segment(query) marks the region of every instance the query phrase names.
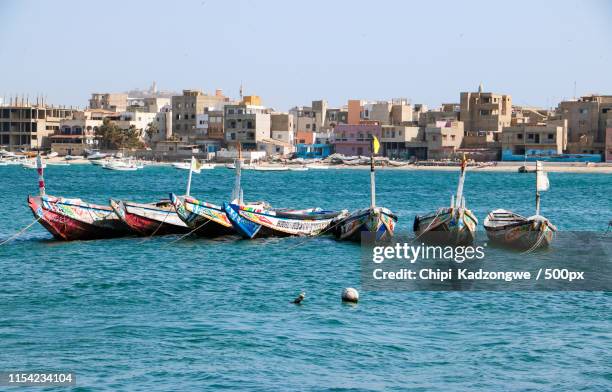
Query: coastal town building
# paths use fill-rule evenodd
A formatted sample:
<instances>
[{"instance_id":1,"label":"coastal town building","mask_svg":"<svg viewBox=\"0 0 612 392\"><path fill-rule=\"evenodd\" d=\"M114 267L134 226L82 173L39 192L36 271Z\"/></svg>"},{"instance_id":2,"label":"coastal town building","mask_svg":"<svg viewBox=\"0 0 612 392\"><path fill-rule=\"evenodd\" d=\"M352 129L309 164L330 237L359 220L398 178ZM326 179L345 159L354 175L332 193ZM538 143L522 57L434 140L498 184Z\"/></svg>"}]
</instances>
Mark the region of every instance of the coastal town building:
<instances>
[{"instance_id":1,"label":"coastal town building","mask_svg":"<svg viewBox=\"0 0 612 392\"><path fill-rule=\"evenodd\" d=\"M118 112L122 112L127 110L128 102L128 94L122 93L93 93L89 101L89 109L95 110L99 109Z\"/></svg>"},{"instance_id":2,"label":"coastal town building","mask_svg":"<svg viewBox=\"0 0 612 392\"><path fill-rule=\"evenodd\" d=\"M257 149L257 143L270 138L271 117L269 109L260 105L252 105L245 103L226 105L224 109L225 142L229 145L235 145L241 142L243 149Z\"/></svg>"},{"instance_id":3,"label":"coastal town building","mask_svg":"<svg viewBox=\"0 0 612 392\"><path fill-rule=\"evenodd\" d=\"M128 105L126 111L137 112L137 111L155 113L159 112L163 106L171 105L171 98L161 97L145 97L141 98L128 98Z\"/></svg>"},{"instance_id":4,"label":"coastal town building","mask_svg":"<svg viewBox=\"0 0 612 392\"><path fill-rule=\"evenodd\" d=\"M497 140L496 137L502 130L504 126L510 126L512 114L512 101L510 95L488 92L484 92L481 84L477 92L461 92L460 97L460 111L459 120L463 122L465 131L469 136L477 136L481 138L479 143Z\"/></svg>"},{"instance_id":5,"label":"coastal town building","mask_svg":"<svg viewBox=\"0 0 612 392\"><path fill-rule=\"evenodd\" d=\"M605 152L605 162L611 163L612 161L612 117L607 119L606 135Z\"/></svg>"},{"instance_id":6,"label":"coastal town building","mask_svg":"<svg viewBox=\"0 0 612 392\"><path fill-rule=\"evenodd\" d=\"M372 136L376 136L380 140L382 128L378 123L370 123L368 124L340 124L335 127L333 142L335 152L349 156L362 155L371 155L371 142Z\"/></svg>"},{"instance_id":7,"label":"coastal town building","mask_svg":"<svg viewBox=\"0 0 612 392\"><path fill-rule=\"evenodd\" d=\"M281 141L288 144L293 145L295 144L294 122L294 118L292 114L279 112L274 112L270 114L270 120L271 124L270 129L270 135L271 139Z\"/></svg>"},{"instance_id":8,"label":"coastal town building","mask_svg":"<svg viewBox=\"0 0 612 392\"><path fill-rule=\"evenodd\" d=\"M156 128L157 126L156 132L150 135L150 142L155 144L155 143L167 140L173 139L172 132L172 107L170 104L161 108L157 114L156 112L155 120Z\"/></svg>"},{"instance_id":9,"label":"coastal town building","mask_svg":"<svg viewBox=\"0 0 612 392\"><path fill-rule=\"evenodd\" d=\"M60 156L69 155L83 155L85 150L98 148L99 142L96 137L96 133L98 129L103 123L104 118L115 115L115 112L99 109L92 109L83 111L75 111L71 118L66 118L61 120L59 129L54 134L50 136L51 144L51 150L58 153Z\"/></svg>"},{"instance_id":10,"label":"coastal town building","mask_svg":"<svg viewBox=\"0 0 612 392\"><path fill-rule=\"evenodd\" d=\"M534 160L548 158L562 154L566 148L567 144L567 120L552 120L544 123L534 124L525 123L504 127L501 135L502 160L509 161Z\"/></svg>"},{"instance_id":11,"label":"coastal town building","mask_svg":"<svg viewBox=\"0 0 612 392\"><path fill-rule=\"evenodd\" d=\"M72 118L74 110L69 108L52 106L40 101L35 104L30 104L27 99L21 98L15 98L0 106L0 144L6 149L12 151L20 149L44 149L50 147L50 141L49 136L59 130L60 122L64 119Z\"/></svg>"},{"instance_id":12,"label":"coastal town building","mask_svg":"<svg viewBox=\"0 0 612 392\"><path fill-rule=\"evenodd\" d=\"M326 144L317 143L313 144L296 144L296 157L306 159L323 159L331 155L333 146L330 144Z\"/></svg>"},{"instance_id":13,"label":"coastal town building","mask_svg":"<svg viewBox=\"0 0 612 392\"><path fill-rule=\"evenodd\" d=\"M383 125L381 131L381 140L382 153L384 156L401 159L408 159L411 157L419 157L419 159L426 159L427 155L426 145L423 128L416 126L390 125Z\"/></svg>"},{"instance_id":14,"label":"coastal town building","mask_svg":"<svg viewBox=\"0 0 612 392\"><path fill-rule=\"evenodd\" d=\"M195 116L204 113L206 109L211 110L223 110L224 106L229 103L229 99L224 96L220 89L213 95L208 95L199 90L183 90L183 95L172 97L173 129L173 135L183 142L190 143L203 136L202 131L203 128L198 128L198 121Z\"/></svg>"},{"instance_id":15,"label":"coastal town building","mask_svg":"<svg viewBox=\"0 0 612 392\"><path fill-rule=\"evenodd\" d=\"M567 152L577 154L604 154L604 149L607 125L607 120L612 113L612 95L593 95L589 96L584 96L577 100L565 101L558 104L558 114L568 122L568 141Z\"/></svg>"},{"instance_id":16,"label":"coastal town building","mask_svg":"<svg viewBox=\"0 0 612 392\"><path fill-rule=\"evenodd\" d=\"M266 151L266 156L287 157L294 153L296 149L295 145L287 143L283 141L271 139L263 139L257 143L257 151Z\"/></svg>"},{"instance_id":17,"label":"coastal town building","mask_svg":"<svg viewBox=\"0 0 612 392\"><path fill-rule=\"evenodd\" d=\"M418 122L419 126L426 127L427 125L436 123L438 121L458 121L460 114L460 105L453 103L447 103L442 105L439 109L433 110L429 110L420 114Z\"/></svg>"},{"instance_id":18,"label":"coastal town building","mask_svg":"<svg viewBox=\"0 0 612 392\"><path fill-rule=\"evenodd\" d=\"M427 159L443 159L452 158L460 147L461 147L464 135L464 126L463 122L455 120L442 120L428 125L425 129L425 138L427 145Z\"/></svg>"}]
</instances>

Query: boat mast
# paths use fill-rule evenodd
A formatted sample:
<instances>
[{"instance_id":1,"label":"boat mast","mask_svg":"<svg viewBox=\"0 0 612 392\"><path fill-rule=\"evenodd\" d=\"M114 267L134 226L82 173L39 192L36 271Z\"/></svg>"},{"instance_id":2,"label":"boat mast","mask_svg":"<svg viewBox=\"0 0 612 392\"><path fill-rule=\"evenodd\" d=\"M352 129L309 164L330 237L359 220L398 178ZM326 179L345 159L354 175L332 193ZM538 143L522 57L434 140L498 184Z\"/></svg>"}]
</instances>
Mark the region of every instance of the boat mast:
<instances>
[{"instance_id":1,"label":"boat mast","mask_svg":"<svg viewBox=\"0 0 612 392\"><path fill-rule=\"evenodd\" d=\"M536 161L536 216L540 215L540 200L539 183L540 177L539 173L541 169L540 161Z\"/></svg>"},{"instance_id":2,"label":"boat mast","mask_svg":"<svg viewBox=\"0 0 612 392\"><path fill-rule=\"evenodd\" d=\"M465 176L467 161L465 154L464 153L461 163L461 172L456 194L456 197L454 201L454 205L451 205L451 207L459 208L462 206L463 192L463 191Z\"/></svg>"},{"instance_id":3,"label":"boat mast","mask_svg":"<svg viewBox=\"0 0 612 392\"><path fill-rule=\"evenodd\" d=\"M195 164L195 159L192 155L191 159L189 172L187 185L186 190L186 196L190 196L190 191L192 178L192 174Z\"/></svg>"},{"instance_id":4,"label":"boat mast","mask_svg":"<svg viewBox=\"0 0 612 392\"><path fill-rule=\"evenodd\" d=\"M242 157L241 144L242 143L238 142L237 149L238 153L238 157L235 161L235 184L234 189L232 193L232 201L238 201L239 205L243 203L243 194L241 186L241 169Z\"/></svg>"},{"instance_id":5,"label":"boat mast","mask_svg":"<svg viewBox=\"0 0 612 392\"><path fill-rule=\"evenodd\" d=\"M374 136L372 136L371 141L371 159L370 166L371 198L371 204L370 208L374 209L376 204L375 195L375 174L374 153Z\"/></svg>"},{"instance_id":6,"label":"boat mast","mask_svg":"<svg viewBox=\"0 0 612 392\"><path fill-rule=\"evenodd\" d=\"M45 185L43 173L43 166L42 159L40 155L40 150L39 152L36 160L38 176L39 188L39 192L40 196L44 196L46 193L45 189Z\"/></svg>"}]
</instances>

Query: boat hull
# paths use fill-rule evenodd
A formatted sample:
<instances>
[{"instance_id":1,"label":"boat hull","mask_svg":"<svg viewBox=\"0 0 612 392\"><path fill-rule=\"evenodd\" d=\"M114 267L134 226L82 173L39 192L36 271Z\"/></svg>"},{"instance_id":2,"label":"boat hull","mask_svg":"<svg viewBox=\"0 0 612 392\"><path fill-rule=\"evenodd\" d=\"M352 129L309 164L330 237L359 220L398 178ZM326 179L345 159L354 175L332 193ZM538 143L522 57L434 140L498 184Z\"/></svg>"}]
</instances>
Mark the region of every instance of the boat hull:
<instances>
[{"instance_id":1,"label":"boat hull","mask_svg":"<svg viewBox=\"0 0 612 392\"><path fill-rule=\"evenodd\" d=\"M129 229L110 207L91 204L74 199L67 199L50 196L28 196L28 204L34 215L39 221L56 239L65 240L88 240L121 237L130 233Z\"/></svg>"},{"instance_id":2,"label":"boat hull","mask_svg":"<svg viewBox=\"0 0 612 392\"><path fill-rule=\"evenodd\" d=\"M373 209L371 208L357 211L342 219L335 223L334 233L337 239L357 242L361 242L363 233L370 233L374 234L376 240L381 241L387 240L393 237L395 228L397 221L397 217L387 209L378 207Z\"/></svg>"},{"instance_id":3,"label":"boat hull","mask_svg":"<svg viewBox=\"0 0 612 392\"><path fill-rule=\"evenodd\" d=\"M160 203L142 204L125 201L118 201L110 199L110 204L114 211L125 224L134 232L139 235L146 236L155 235L178 234L187 233L189 230L188 226L180 219L173 205Z\"/></svg>"},{"instance_id":4,"label":"boat hull","mask_svg":"<svg viewBox=\"0 0 612 392\"><path fill-rule=\"evenodd\" d=\"M180 219L197 235L205 237L215 237L235 233L234 228L221 207L195 199L189 196L178 196L174 194L170 194L170 198Z\"/></svg>"},{"instance_id":5,"label":"boat hull","mask_svg":"<svg viewBox=\"0 0 612 392\"><path fill-rule=\"evenodd\" d=\"M250 239L257 237L272 236L284 237L285 236L316 236L328 230L336 219L345 212L325 211L318 209L294 210L286 210L266 208L262 205L242 205L231 203L224 203L224 209L229 219L232 223L235 229L244 237Z\"/></svg>"},{"instance_id":6,"label":"boat hull","mask_svg":"<svg viewBox=\"0 0 612 392\"><path fill-rule=\"evenodd\" d=\"M440 208L435 212L422 216L415 217L413 229L418 238L427 242L454 245L469 245L474 242L476 234L476 228L478 221L471 211L464 208Z\"/></svg>"},{"instance_id":7,"label":"boat hull","mask_svg":"<svg viewBox=\"0 0 612 392\"><path fill-rule=\"evenodd\" d=\"M493 228L485 226L488 239L495 245L513 248L523 250L543 248L549 247L553 240L556 229L548 220L544 220L526 219L525 221L512 223L507 225Z\"/></svg>"}]
</instances>

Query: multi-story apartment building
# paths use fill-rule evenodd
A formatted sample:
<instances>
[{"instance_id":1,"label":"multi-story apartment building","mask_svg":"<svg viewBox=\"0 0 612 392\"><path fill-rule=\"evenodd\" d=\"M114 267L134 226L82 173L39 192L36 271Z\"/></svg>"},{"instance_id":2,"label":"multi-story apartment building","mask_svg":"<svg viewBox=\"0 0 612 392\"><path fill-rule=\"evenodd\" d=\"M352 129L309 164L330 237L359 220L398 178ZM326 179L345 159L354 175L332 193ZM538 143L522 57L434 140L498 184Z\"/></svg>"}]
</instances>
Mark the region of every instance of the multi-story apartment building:
<instances>
[{"instance_id":1,"label":"multi-story apartment building","mask_svg":"<svg viewBox=\"0 0 612 392\"><path fill-rule=\"evenodd\" d=\"M382 128L378 123L372 123L370 124L338 124L335 128L333 142L336 152L342 154L349 156L360 155L371 155L371 142L372 136L376 136L380 140Z\"/></svg>"},{"instance_id":2,"label":"multi-story apartment building","mask_svg":"<svg viewBox=\"0 0 612 392\"><path fill-rule=\"evenodd\" d=\"M292 114L288 113L275 112L270 114L270 119L271 123L270 130L270 135L271 139L281 141L288 144L293 145L295 144L294 122L294 118Z\"/></svg>"},{"instance_id":3,"label":"multi-story apartment building","mask_svg":"<svg viewBox=\"0 0 612 392\"><path fill-rule=\"evenodd\" d=\"M73 109L50 106L40 103L34 104L30 104L23 99L14 99L0 107L0 145L9 150L46 148L50 147L50 141L49 136L59 130L60 122L63 119L67 119L72 117Z\"/></svg>"},{"instance_id":4,"label":"multi-story apartment building","mask_svg":"<svg viewBox=\"0 0 612 392\"><path fill-rule=\"evenodd\" d=\"M390 125L383 125L381 133L382 154L388 157L406 159L415 156L421 159L426 159L426 146L424 134L424 128L416 126Z\"/></svg>"},{"instance_id":5,"label":"multi-story apartment building","mask_svg":"<svg viewBox=\"0 0 612 392\"><path fill-rule=\"evenodd\" d=\"M605 162L612 162L612 117L607 119L607 123L606 134L605 155Z\"/></svg>"},{"instance_id":6,"label":"multi-story apartment building","mask_svg":"<svg viewBox=\"0 0 612 392\"><path fill-rule=\"evenodd\" d=\"M532 160L539 158L549 157L555 155L562 154L566 148L567 142L567 120L549 120L551 121L535 124L522 123L503 128L501 137L502 155L502 160L509 161L515 161L532 158Z\"/></svg>"},{"instance_id":7,"label":"multi-story apartment building","mask_svg":"<svg viewBox=\"0 0 612 392\"><path fill-rule=\"evenodd\" d=\"M464 128L467 133L481 136L488 135L492 135L501 132L504 126L510 126L512 113L512 104L510 95L483 92L482 84L477 92L461 92L460 97L460 114L459 118L464 124Z\"/></svg>"},{"instance_id":8,"label":"multi-story apartment building","mask_svg":"<svg viewBox=\"0 0 612 392\"><path fill-rule=\"evenodd\" d=\"M430 124L433 124L439 121L459 121L460 108L459 110L460 104L447 103L442 105L439 109L435 110L430 110L420 114L418 122L419 126L425 127Z\"/></svg>"},{"instance_id":9,"label":"multi-story apartment building","mask_svg":"<svg viewBox=\"0 0 612 392\"><path fill-rule=\"evenodd\" d=\"M128 104L128 95L124 93L93 93L89 101L89 109L98 109L111 111L120 112L126 111Z\"/></svg>"},{"instance_id":10,"label":"multi-story apartment building","mask_svg":"<svg viewBox=\"0 0 612 392\"><path fill-rule=\"evenodd\" d=\"M454 155L461 146L464 136L464 126L463 122L455 120L450 121L438 121L428 125L425 129L425 138L427 145L427 159L440 159L449 158Z\"/></svg>"},{"instance_id":11,"label":"multi-story apartment building","mask_svg":"<svg viewBox=\"0 0 612 392\"><path fill-rule=\"evenodd\" d=\"M71 118L61 119L59 130L50 136L51 142L51 150L61 155L83 155L86 149L98 148L99 141L96 137L96 132L103 123L104 118L115 115L115 112L99 109L91 109L83 111L75 111Z\"/></svg>"},{"instance_id":12,"label":"multi-story apartment building","mask_svg":"<svg viewBox=\"0 0 612 392\"><path fill-rule=\"evenodd\" d=\"M197 115L204 114L206 109L211 110L223 110L224 107L228 100L219 89L215 95L208 95L198 90L184 90L182 96L172 96L173 130L173 135L183 142L191 142L203 137L202 132L202 128L198 128L198 124Z\"/></svg>"},{"instance_id":13,"label":"multi-story apartment building","mask_svg":"<svg viewBox=\"0 0 612 392\"><path fill-rule=\"evenodd\" d=\"M240 142L244 149L257 149L257 143L266 139L270 139L271 116L269 110L263 106L250 105L243 103L239 104L225 105L224 112L225 140L227 144L234 145Z\"/></svg>"},{"instance_id":14,"label":"multi-story apartment building","mask_svg":"<svg viewBox=\"0 0 612 392\"><path fill-rule=\"evenodd\" d=\"M604 154L607 123L608 118L612 115L612 96L598 95L585 96L577 100L561 102L558 106L558 114L568 122L568 152L580 154Z\"/></svg>"}]
</instances>

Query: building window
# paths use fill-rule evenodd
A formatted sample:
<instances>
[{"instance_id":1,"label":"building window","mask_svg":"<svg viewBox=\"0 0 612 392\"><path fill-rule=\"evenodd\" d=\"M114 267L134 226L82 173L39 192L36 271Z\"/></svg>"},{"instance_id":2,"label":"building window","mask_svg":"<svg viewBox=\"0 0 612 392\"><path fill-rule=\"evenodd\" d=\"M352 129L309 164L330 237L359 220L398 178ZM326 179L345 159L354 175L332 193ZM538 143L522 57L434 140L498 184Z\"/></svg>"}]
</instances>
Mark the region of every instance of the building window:
<instances>
[{"instance_id":1,"label":"building window","mask_svg":"<svg viewBox=\"0 0 612 392\"><path fill-rule=\"evenodd\" d=\"M549 140L553 140L554 138L554 134L552 133L548 133L548 138Z\"/></svg>"},{"instance_id":2,"label":"building window","mask_svg":"<svg viewBox=\"0 0 612 392\"><path fill-rule=\"evenodd\" d=\"M522 140L523 138L523 134L519 134L521 133L517 134L517 139Z\"/></svg>"},{"instance_id":3,"label":"building window","mask_svg":"<svg viewBox=\"0 0 612 392\"><path fill-rule=\"evenodd\" d=\"M529 140L533 140L534 138L534 134L532 133L528 133L527 135L527 139Z\"/></svg>"},{"instance_id":4,"label":"building window","mask_svg":"<svg viewBox=\"0 0 612 392\"><path fill-rule=\"evenodd\" d=\"M236 135L235 133L231 133L230 136L231 140L236 140Z\"/></svg>"}]
</instances>

